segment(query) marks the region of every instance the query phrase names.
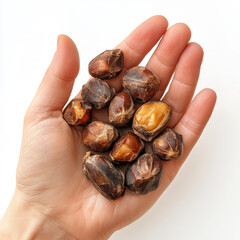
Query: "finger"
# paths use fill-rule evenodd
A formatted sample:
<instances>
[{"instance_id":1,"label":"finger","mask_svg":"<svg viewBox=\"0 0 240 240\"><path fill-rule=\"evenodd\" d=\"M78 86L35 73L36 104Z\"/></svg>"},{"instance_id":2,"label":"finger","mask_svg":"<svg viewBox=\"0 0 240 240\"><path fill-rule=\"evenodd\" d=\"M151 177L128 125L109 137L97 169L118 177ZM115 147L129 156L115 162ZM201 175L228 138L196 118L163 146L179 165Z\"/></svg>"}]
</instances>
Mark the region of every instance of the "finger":
<instances>
[{"instance_id":1,"label":"finger","mask_svg":"<svg viewBox=\"0 0 240 240\"><path fill-rule=\"evenodd\" d=\"M146 67L156 75L160 78L160 87L154 97L155 100L159 100L162 96L170 80L175 68L178 61L182 53L189 41L191 37L191 32L188 26L182 23L178 23L169 28L150 59Z\"/></svg>"},{"instance_id":2,"label":"finger","mask_svg":"<svg viewBox=\"0 0 240 240\"><path fill-rule=\"evenodd\" d=\"M48 112L61 111L68 99L71 93L74 82L79 70L79 57L78 52L76 46L72 40L68 37L64 35L60 35L58 38L57 49L50 65L46 72L46 73L31 104L28 111Z\"/></svg>"},{"instance_id":3,"label":"finger","mask_svg":"<svg viewBox=\"0 0 240 240\"><path fill-rule=\"evenodd\" d=\"M159 40L166 31L168 23L165 17L157 15L150 18L145 21L140 25L124 40L116 47L122 50L124 54L124 68L119 76L115 78L107 81L111 84L118 92L122 88L121 81L122 77L128 69L138 65L149 51L150 51Z\"/></svg>"},{"instance_id":4,"label":"finger","mask_svg":"<svg viewBox=\"0 0 240 240\"><path fill-rule=\"evenodd\" d=\"M185 49L180 58L176 68L175 74L172 81L168 91L162 100L172 107L172 116L168 124L169 127L174 127L177 123L182 117L187 108L187 107L191 100L193 96L196 86L198 79L203 56L203 51L201 47L196 43L190 43Z\"/></svg>"},{"instance_id":5,"label":"finger","mask_svg":"<svg viewBox=\"0 0 240 240\"><path fill-rule=\"evenodd\" d=\"M164 171L165 173L163 177L165 184L169 184L173 179L177 173L182 164L189 154L199 138L209 119L211 115L215 105L216 99L216 94L213 90L209 89L204 89L195 97L193 101L189 106L186 112L177 125L176 124L175 130L182 135L184 149L182 157L178 159L167 162L163 162Z\"/></svg>"}]
</instances>

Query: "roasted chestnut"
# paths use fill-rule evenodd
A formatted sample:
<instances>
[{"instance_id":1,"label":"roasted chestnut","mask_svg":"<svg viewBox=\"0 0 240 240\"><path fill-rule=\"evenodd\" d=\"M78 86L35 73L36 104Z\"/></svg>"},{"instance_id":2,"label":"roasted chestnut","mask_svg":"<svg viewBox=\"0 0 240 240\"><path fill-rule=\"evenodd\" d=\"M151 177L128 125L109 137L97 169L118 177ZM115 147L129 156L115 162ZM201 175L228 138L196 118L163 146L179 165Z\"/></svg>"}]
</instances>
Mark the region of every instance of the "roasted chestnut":
<instances>
[{"instance_id":1,"label":"roasted chestnut","mask_svg":"<svg viewBox=\"0 0 240 240\"><path fill-rule=\"evenodd\" d=\"M67 106L65 108L63 112L63 117L68 124L73 125L82 125L88 123L91 119L91 111L92 109L91 104L88 103L80 99L76 99L78 98L71 100Z\"/></svg>"},{"instance_id":2,"label":"roasted chestnut","mask_svg":"<svg viewBox=\"0 0 240 240\"><path fill-rule=\"evenodd\" d=\"M128 133L121 137L113 146L110 156L112 160L118 162L118 163L123 162L131 162L135 159L136 159L139 154L143 149L144 148L144 144L137 136L130 132L128 132Z\"/></svg>"},{"instance_id":3,"label":"roasted chestnut","mask_svg":"<svg viewBox=\"0 0 240 240\"><path fill-rule=\"evenodd\" d=\"M87 152L83 159L83 171L87 178L100 193L105 197L110 200L114 200L123 196L125 190L124 183L124 176L120 169L112 164L107 158L101 155L91 155L91 152Z\"/></svg>"},{"instance_id":4,"label":"roasted chestnut","mask_svg":"<svg viewBox=\"0 0 240 240\"><path fill-rule=\"evenodd\" d=\"M109 106L108 114L109 116L109 120L113 125L118 127L125 126L129 123L132 118L135 111L134 104L131 95L125 92L120 92L114 96Z\"/></svg>"},{"instance_id":5,"label":"roasted chestnut","mask_svg":"<svg viewBox=\"0 0 240 240\"><path fill-rule=\"evenodd\" d=\"M83 84L81 95L82 93L82 97L85 101L90 103L94 108L99 109L100 109L108 105L110 102L115 93L115 89L110 86L107 82L97 78L91 78L84 86Z\"/></svg>"},{"instance_id":6,"label":"roasted chestnut","mask_svg":"<svg viewBox=\"0 0 240 240\"><path fill-rule=\"evenodd\" d=\"M109 79L114 77L118 75L121 71L123 67L124 63L124 59L123 52L119 49L115 49L113 50L107 50L100 54L92 60L89 64L89 72L91 76L102 79Z\"/></svg>"},{"instance_id":7,"label":"roasted chestnut","mask_svg":"<svg viewBox=\"0 0 240 240\"><path fill-rule=\"evenodd\" d=\"M112 125L99 121L94 121L85 127L84 128L82 134L82 142L92 150L98 152L103 152L108 150L111 146L117 139L119 135L117 129L112 126Z\"/></svg>"},{"instance_id":8,"label":"roasted chestnut","mask_svg":"<svg viewBox=\"0 0 240 240\"><path fill-rule=\"evenodd\" d=\"M156 190L159 184L161 178L162 172L162 166L161 161L158 157L154 155L149 153L144 153L146 154L141 155L138 159L127 168L126 173L126 180L125 182L127 187L133 192L137 194L146 194L149 192Z\"/></svg>"},{"instance_id":9,"label":"roasted chestnut","mask_svg":"<svg viewBox=\"0 0 240 240\"><path fill-rule=\"evenodd\" d=\"M182 135L181 135L174 130L170 128L166 128L154 141L152 147L153 145L153 151L157 156L163 160L170 160L178 158L182 155L183 148L183 144Z\"/></svg>"},{"instance_id":10,"label":"roasted chestnut","mask_svg":"<svg viewBox=\"0 0 240 240\"><path fill-rule=\"evenodd\" d=\"M160 84L160 80L148 69L145 67L138 66L132 68L127 71L123 78L122 82L122 86L129 91L134 100L138 101L139 102L144 102L148 101L152 98L159 88Z\"/></svg>"},{"instance_id":11,"label":"roasted chestnut","mask_svg":"<svg viewBox=\"0 0 240 240\"><path fill-rule=\"evenodd\" d=\"M149 141L150 141L154 138L162 131L163 131L171 117L171 107L165 103L161 101L151 101L153 102L148 102L142 105L136 112L134 116L133 121L132 127L134 131L135 134L144 140Z\"/></svg>"}]
</instances>

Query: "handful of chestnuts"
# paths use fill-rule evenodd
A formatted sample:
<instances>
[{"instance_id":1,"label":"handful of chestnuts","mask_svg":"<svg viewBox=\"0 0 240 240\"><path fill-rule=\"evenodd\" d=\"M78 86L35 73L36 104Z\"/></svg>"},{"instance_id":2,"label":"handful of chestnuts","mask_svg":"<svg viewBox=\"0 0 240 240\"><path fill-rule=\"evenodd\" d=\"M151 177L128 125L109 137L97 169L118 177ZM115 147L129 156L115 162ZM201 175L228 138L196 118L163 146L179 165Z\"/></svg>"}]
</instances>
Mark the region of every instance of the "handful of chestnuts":
<instances>
[{"instance_id":1,"label":"handful of chestnuts","mask_svg":"<svg viewBox=\"0 0 240 240\"><path fill-rule=\"evenodd\" d=\"M63 117L69 125L83 125L82 137L82 141L89 149L84 156L82 166L83 171L87 178L100 193L109 200L114 200L123 196L125 192L125 187L136 194L146 194L157 189L160 182L163 170L161 160L167 161L178 158L182 155L183 149L183 143L182 136L173 129L167 127L172 111L170 106L162 101L153 101L151 100L159 88L161 80L145 67L137 66L129 69L122 78L123 91L116 93L115 89L109 85L106 79L111 79L119 75L123 68L124 64L124 53L119 49L113 50L107 50L95 57L89 64L89 72L92 77L82 88L81 94L81 98L76 98L70 101L63 111ZM107 109L108 121L92 121L92 109ZM151 145L151 151L146 151L146 145Z\"/></svg>"}]
</instances>

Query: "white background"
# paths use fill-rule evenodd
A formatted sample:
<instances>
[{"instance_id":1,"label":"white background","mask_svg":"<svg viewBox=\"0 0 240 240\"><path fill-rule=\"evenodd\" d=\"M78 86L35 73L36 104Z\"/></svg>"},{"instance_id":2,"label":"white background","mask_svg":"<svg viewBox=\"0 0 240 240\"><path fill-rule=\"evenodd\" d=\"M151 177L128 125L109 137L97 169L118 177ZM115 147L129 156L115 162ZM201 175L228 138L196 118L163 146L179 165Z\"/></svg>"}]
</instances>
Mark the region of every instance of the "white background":
<instances>
[{"instance_id":1,"label":"white background","mask_svg":"<svg viewBox=\"0 0 240 240\"><path fill-rule=\"evenodd\" d=\"M170 26L177 22L186 22L192 30L192 40L201 44L205 51L204 60L197 92L206 87L214 88L218 95L217 105L212 117L201 138L172 184L155 204L152 209L137 221L111 236L111 240L129 239L148 240L154 239L175 240L211 240L240 239L240 136L240 106L240 83L239 79L240 57L240 22L238 1L229 0L195 1L190 0L156 1L152 0L142 1L114 1L94 0L84 1L76 0L34 1L0 0L0 219L4 213L13 194L15 183L15 173L20 147L24 114L36 90L56 48L57 35L63 33L69 35L75 42L80 52L81 64L81 70L76 80L72 96L80 90L81 86L88 78L87 66L89 61L96 55L106 49L111 49L121 41L139 24L150 16L158 14L164 15L169 21ZM146 64L146 58L142 64Z\"/></svg>"}]
</instances>

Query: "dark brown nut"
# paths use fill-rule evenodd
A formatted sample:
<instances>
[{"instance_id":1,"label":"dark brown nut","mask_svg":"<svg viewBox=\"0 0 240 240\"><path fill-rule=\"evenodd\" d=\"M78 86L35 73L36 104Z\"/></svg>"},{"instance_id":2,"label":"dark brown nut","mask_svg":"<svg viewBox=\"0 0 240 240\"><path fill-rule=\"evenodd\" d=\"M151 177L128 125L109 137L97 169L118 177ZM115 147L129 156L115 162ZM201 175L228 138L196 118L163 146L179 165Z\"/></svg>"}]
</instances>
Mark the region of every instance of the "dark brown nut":
<instances>
[{"instance_id":1,"label":"dark brown nut","mask_svg":"<svg viewBox=\"0 0 240 240\"><path fill-rule=\"evenodd\" d=\"M116 141L117 140L119 135L117 129L113 127L113 126L103 122L99 121L94 121L88 125L83 129L82 136L82 142L92 150L98 152L102 152L106 151L111 147L112 143Z\"/></svg>"},{"instance_id":2,"label":"dark brown nut","mask_svg":"<svg viewBox=\"0 0 240 240\"><path fill-rule=\"evenodd\" d=\"M182 135L181 135L172 129L170 128L166 128L161 134L161 135L156 138L153 143L152 148L153 146L153 151L157 156L163 160L170 160L178 158L182 155L183 149L183 144Z\"/></svg>"},{"instance_id":3,"label":"dark brown nut","mask_svg":"<svg viewBox=\"0 0 240 240\"><path fill-rule=\"evenodd\" d=\"M122 82L122 86L129 91L134 100L138 101L139 102L145 102L151 99L159 88L160 84L160 80L151 72L145 67L138 66L128 70L124 76Z\"/></svg>"},{"instance_id":4,"label":"dark brown nut","mask_svg":"<svg viewBox=\"0 0 240 240\"><path fill-rule=\"evenodd\" d=\"M108 114L109 116L109 121L115 126L119 127L124 126L129 123L132 118L135 111L134 104L131 95L125 92L121 92L121 93L116 94L112 100L109 106Z\"/></svg>"},{"instance_id":5,"label":"dark brown nut","mask_svg":"<svg viewBox=\"0 0 240 240\"><path fill-rule=\"evenodd\" d=\"M138 157L139 153L143 150L144 146L144 144L141 139L140 139L135 135L134 134L129 132L120 138L113 146L113 148L110 154L111 159L119 163L124 162L131 162Z\"/></svg>"},{"instance_id":6,"label":"dark brown nut","mask_svg":"<svg viewBox=\"0 0 240 240\"><path fill-rule=\"evenodd\" d=\"M91 78L82 88L82 96L85 101L91 103L94 108L99 109L100 109L108 105L115 93L115 89L111 87L108 83L97 78Z\"/></svg>"},{"instance_id":7,"label":"dark brown nut","mask_svg":"<svg viewBox=\"0 0 240 240\"><path fill-rule=\"evenodd\" d=\"M162 131L163 131L167 124L170 119L172 111L171 112L171 107L165 103L161 101L152 101L154 102L149 102L142 105L136 112L133 119L133 123L132 127L134 131L135 134L144 140L149 141L150 141L154 138Z\"/></svg>"},{"instance_id":8,"label":"dark brown nut","mask_svg":"<svg viewBox=\"0 0 240 240\"><path fill-rule=\"evenodd\" d=\"M124 176L120 169L112 164L106 157L99 155L91 155L91 152L87 152L83 159L83 171L87 178L100 193L105 197L110 200L114 200L123 196L125 191L124 182Z\"/></svg>"},{"instance_id":9,"label":"dark brown nut","mask_svg":"<svg viewBox=\"0 0 240 240\"><path fill-rule=\"evenodd\" d=\"M124 59L123 52L119 49L115 49L113 50L107 50L100 54L92 60L89 64L89 72L91 76L102 79L109 79L114 77L118 75L121 71L123 67L124 63Z\"/></svg>"},{"instance_id":10,"label":"dark brown nut","mask_svg":"<svg viewBox=\"0 0 240 240\"><path fill-rule=\"evenodd\" d=\"M63 117L68 124L73 125L80 125L88 123L91 119L91 111L92 109L91 104L88 103L80 99L74 99L69 102L69 103L65 108L63 112Z\"/></svg>"},{"instance_id":11,"label":"dark brown nut","mask_svg":"<svg viewBox=\"0 0 240 240\"><path fill-rule=\"evenodd\" d=\"M144 153L146 154L141 155L136 161L127 168L126 173L126 182L125 180L126 185L129 189L137 194L146 194L149 192L156 190L159 184L161 178L162 172L162 165L160 159L156 156L152 154L148 153Z\"/></svg>"}]
</instances>

